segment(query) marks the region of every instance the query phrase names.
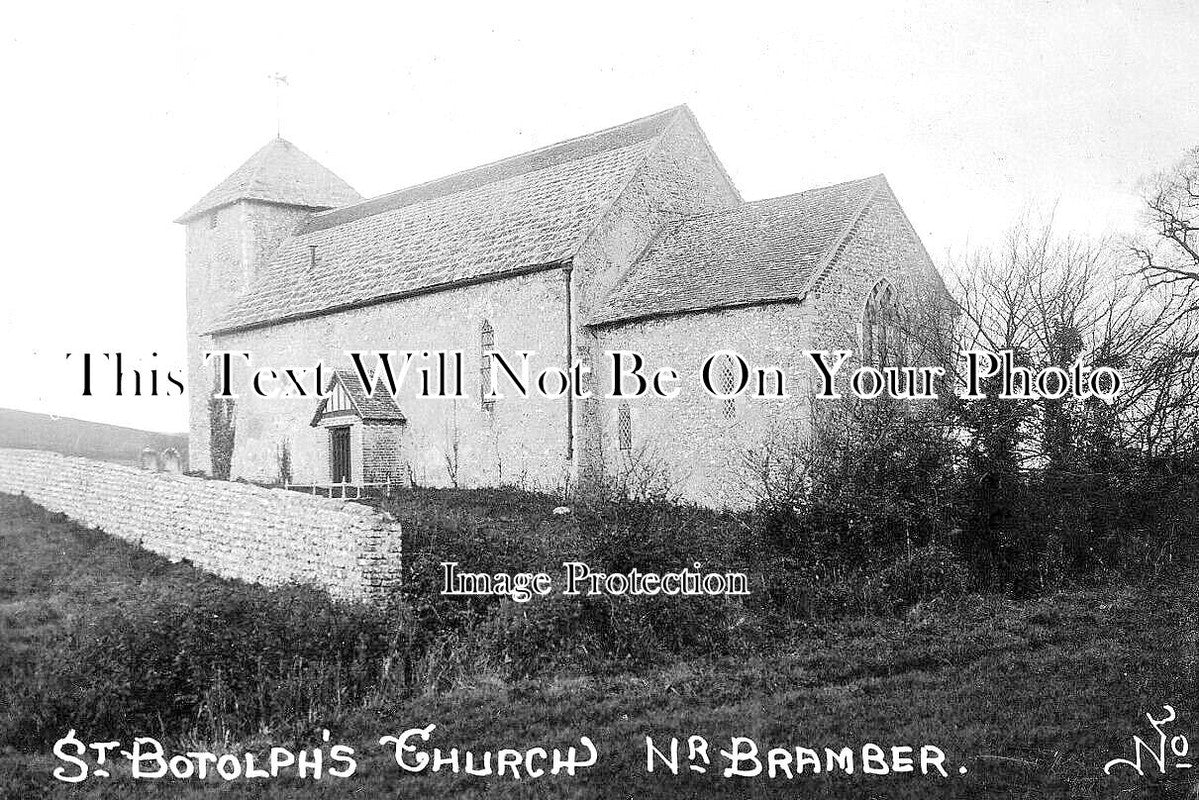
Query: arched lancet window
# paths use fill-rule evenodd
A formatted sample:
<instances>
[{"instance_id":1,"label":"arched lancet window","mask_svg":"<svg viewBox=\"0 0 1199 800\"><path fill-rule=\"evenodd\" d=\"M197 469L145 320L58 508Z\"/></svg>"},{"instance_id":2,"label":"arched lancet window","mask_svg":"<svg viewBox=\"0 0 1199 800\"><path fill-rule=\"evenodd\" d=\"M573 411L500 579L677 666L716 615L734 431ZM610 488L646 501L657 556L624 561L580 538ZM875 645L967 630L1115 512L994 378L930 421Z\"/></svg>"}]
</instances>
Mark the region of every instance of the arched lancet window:
<instances>
[{"instance_id":1,"label":"arched lancet window","mask_svg":"<svg viewBox=\"0 0 1199 800\"><path fill-rule=\"evenodd\" d=\"M495 401L488 398L491 381L491 364L492 358L490 354L495 348L495 341L494 330L489 321L485 319L482 323L480 331L480 351L481 355L480 368L480 392L481 406L483 410L489 412L494 410Z\"/></svg>"},{"instance_id":2,"label":"arched lancet window","mask_svg":"<svg viewBox=\"0 0 1199 800\"><path fill-rule=\"evenodd\" d=\"M632 447L633 434L630 405L626 402L622 401L618 406L617 415L617 430L618 446L621 451L630 451Z\"/></svg>"},{"instance_id":3,"label":"arched lancet window","mask_svg":"<svg viewBox=\"0 0 1199 800\"><path fill-rule=\"evenodd\" d=\"M878 367L895 366L902 360L904 349L899 326L899 312L896 294L891 284L885 280L880 280L873 288L867 300L862 319L861 348L862 363Z\"/></svg>"}]
</instances>

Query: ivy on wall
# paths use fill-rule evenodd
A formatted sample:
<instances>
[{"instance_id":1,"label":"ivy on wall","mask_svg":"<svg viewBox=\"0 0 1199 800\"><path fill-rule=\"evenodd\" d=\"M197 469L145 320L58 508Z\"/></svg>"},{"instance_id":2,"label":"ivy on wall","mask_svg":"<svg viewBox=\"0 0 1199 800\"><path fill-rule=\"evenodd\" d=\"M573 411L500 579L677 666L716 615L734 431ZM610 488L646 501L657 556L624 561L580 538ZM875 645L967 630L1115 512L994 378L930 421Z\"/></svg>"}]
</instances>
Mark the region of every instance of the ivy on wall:
<instances>
[{"instance_id":1,"label":"ivy on wall","mask_svg":"<svg viewBox=\"0 0 1199 800\"><path fill-rule=\"evenodd\" d=\"M212 476L222 480L230 479L235 437L235 408L234 399L228 398L212 397L209 402L210 432L210 452Z\"/></svg>"}]
</instances>

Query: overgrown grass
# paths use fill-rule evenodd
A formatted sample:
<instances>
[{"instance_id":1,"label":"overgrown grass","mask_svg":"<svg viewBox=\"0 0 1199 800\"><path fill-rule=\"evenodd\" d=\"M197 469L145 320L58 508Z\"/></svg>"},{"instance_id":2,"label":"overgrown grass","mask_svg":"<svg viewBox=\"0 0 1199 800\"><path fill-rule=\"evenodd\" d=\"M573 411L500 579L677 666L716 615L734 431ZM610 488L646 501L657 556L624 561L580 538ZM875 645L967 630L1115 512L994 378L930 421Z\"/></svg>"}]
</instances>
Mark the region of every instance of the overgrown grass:
<instances>
[{"instance_id":1,"label":"overgrown grass","mask_svg":"<svg viewBox=\"0 0 1199 800\"><path fill-rule=\"evenodd\" d=\"M49 514L24 498L0 497L0 531L5 555L0 562L0 664L6 675L0 690L0 743L25 749L38 748L62 735L65 720L86 735L127 726L158 735L196 742L224 741L270 730L290 736L314 716L338 718L351 706L389 686L390 654L396 651L393 619L366 607L334 602L320 591L299 587L269 589L221 579L182 563L177 564L96 531L83 530L60 515Z\"/></svg>"},{"instance_id":2,"label":"overgrown grass","mask_svg":"<svg viewBox=\"0 0 1199 800\"><path fill-rule=\"evenodd\" d=\"M1149 734L1143 715L1171 702L1181 713L1182 733L1193 733L1196 707L1193 570L1134 585L1114 580L1022 602L1000 595L964 594L929 601L913 576L899 570L878 580L916 594L895 613L773 619L765 637L729 632L737 618L700 605L642 615L626 609L494 602L446 619L450 607L432 600L421 558L491 559L478 568L533 567L525 558L557 559L565 550L619 569L614 552L671 565L720 539L742 542L708 554L706 563L747 557L737 518L691 509L576 507L571 515L553 516L554 498L496 493L416 493L395 509L406 521L413 597L430 599L422 611L408 606L385 614L331 601L312 591L245 586L164 560L17 499L0 497L0 744L19 749L0 759L0 797L343 797L355 792L364 797L1094 797L1182 797L1191 787L1184 771L1156 779L1104 778L1100 767L1109 758L1128 755L1131 736ZM49 743L71 726L87 740L159 736L173 746L238 752L282 744L317 744L322 727L359 750L360 771L349 781L232 783L136 782L124 774L71 788L53 781ZM951 778L840 776L784 781L722 779L716 774L646 775L643 737L704 735L718 750L733 734L753 737L762 745L936 744L969 773ZM377 743L379 736L436 722L435 746L481 749L569 746L586 734L600 747L600 763L578 776L531 781L401 772ZM671 642L664 620L694 627ZM667 550L657 538L694 533ZM517 541L530 541L529 550L506 552Z\"/></svg>"}]
</instances>

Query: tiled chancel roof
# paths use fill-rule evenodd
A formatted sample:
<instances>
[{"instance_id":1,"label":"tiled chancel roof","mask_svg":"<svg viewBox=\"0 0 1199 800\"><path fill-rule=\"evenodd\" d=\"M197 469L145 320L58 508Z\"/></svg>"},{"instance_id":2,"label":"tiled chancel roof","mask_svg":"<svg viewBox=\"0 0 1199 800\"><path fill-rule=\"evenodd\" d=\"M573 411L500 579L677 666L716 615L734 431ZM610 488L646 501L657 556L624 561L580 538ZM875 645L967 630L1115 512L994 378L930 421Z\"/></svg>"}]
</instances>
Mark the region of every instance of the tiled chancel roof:
<instances>
[{"instance_id":1,"label":"tiled chancel roof","mask_svg":"<svg viewBox=\"0 0 1199 800\"><path fill-rule=\"evenodd\" d=\"M802 298L812 281L833 256L870 200L887 184L881 175L776 198L745 203L736 207L686 218L667 224L590 319L588 324L599 324L724 307Z\"/></svg>"},{"instance_id":2,"label":"tiled chancel roof","mask_svg":"<svg viewBox=\"0 0 1199 800\"><path fill-rule=\"evenodd\" d=\"M279 247L269 266L213 327L217 333L302 317L439 287L558 263L571 258L673 121L689 111L680 106L649 117L313 217Z\"/></svg>"},{"instance_id":3,"label":"tiled chancel roof","mask_svg":"<svg viewBox=\"0 0 1199 800\"><path fill-rule=\"evenodd\" d=\"M359 201L361 196L343 180L286 140L277 137L260 150L195 204L176 221L183 222L225 205L245 199L299 206L315 209L328 209Z\"/></svg>"},{"instance_id":4,"label":"tiled chancel roof","mask_svg":"<svg viewBox=\"0 0 1199 800\"><path fill-rule=\"evenodd\" d=\"M364 422L387 423L405 423L406 419L394 399L381 379L371 397L366 395L364 385L355 370L336 370L327 385L326 392L330 392L336 383L340 383L345 389L358 415ZM328 403L328 398L323 398L319 404L311 424L314 426L318 424Z\"/></svg>"}]
</instances>

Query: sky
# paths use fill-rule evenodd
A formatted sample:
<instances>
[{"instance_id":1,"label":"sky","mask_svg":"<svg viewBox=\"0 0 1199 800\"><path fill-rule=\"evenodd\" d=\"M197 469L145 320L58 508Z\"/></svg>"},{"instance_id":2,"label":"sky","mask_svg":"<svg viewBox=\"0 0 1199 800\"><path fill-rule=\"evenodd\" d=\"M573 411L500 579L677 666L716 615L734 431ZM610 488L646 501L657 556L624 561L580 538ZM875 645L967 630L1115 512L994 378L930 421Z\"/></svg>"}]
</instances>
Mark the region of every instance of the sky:
<instances>
[{"instance_id":1,"label":"sky","mask_svg":"<svg viewBox=\"0 0 1199 800\"><path fill-rule=\"evenodd\" d=\"M937 2L869 4L510 4L222 3L7 4L0 12L0 208L4 219L0 292L0 406L171 432L187 428L184 397L83 397L79 354L121 351L130 365L184 374L184 231L171 221L276 134L276 130L370 197L687 102L746 200L760 199L883 172L937 263L994 243L1023 216L1052 212L1060 230L1088 236L1130 232L1142 223L1137 189L1146 174L1167 167L1199 142L1199 19L1186 2ZM268 76L278 72L289 78L281 94Z\"/></svg>"}]
</instances>

